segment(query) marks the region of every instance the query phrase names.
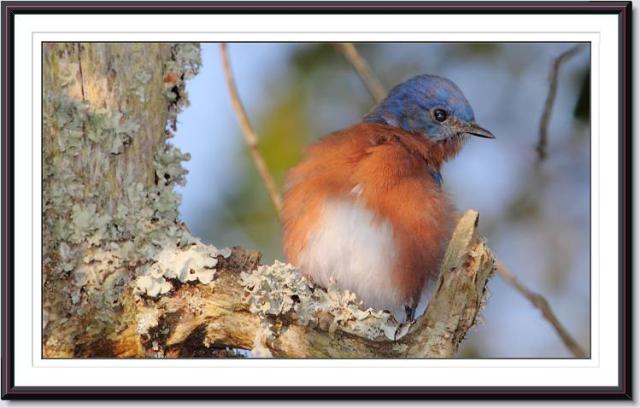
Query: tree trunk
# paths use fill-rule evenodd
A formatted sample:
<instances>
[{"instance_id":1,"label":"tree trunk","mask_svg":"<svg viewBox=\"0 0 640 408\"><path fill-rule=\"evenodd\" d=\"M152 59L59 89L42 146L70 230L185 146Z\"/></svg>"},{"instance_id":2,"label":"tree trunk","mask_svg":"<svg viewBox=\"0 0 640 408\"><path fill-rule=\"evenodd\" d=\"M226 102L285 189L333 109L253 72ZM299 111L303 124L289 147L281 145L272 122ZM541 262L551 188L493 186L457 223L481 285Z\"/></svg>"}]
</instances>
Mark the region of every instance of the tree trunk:
<instances>
[{"instance_id":1,"label":"tree trunk","mask_svg":"<svg viewBox=\"0 0 640 408\"><path fill-rule=\"evenodd\" d=\"M239 248L224 251L198 241L178 219L179 198L173 187L184 182L185 171L180 164L189 157L167 142L174 132L177 113L188 102L183 82L197 73L200 63L199 46L192 44L50 43L43 47L43 356L51 357L237 357L236 349L252 350L255 356L304 357L451 357L475 319L484 301L485 285L493 270L493 258L483 241L475 236L478 214L470 210L461 220L450 243L436 288L426 313L413 324L398 324L388 312L361 310L354 295L334 288L316 288L287 264L259 265L259 254Z\"/></svg>"}]
</instances>

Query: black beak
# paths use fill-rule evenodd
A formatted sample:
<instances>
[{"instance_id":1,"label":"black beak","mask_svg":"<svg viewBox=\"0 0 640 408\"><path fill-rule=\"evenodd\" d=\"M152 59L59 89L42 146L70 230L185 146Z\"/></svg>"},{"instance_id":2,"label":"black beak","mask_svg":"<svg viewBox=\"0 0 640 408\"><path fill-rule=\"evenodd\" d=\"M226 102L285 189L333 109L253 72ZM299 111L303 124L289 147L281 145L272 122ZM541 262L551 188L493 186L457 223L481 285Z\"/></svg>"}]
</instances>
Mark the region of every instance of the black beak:
<instances>
[{"instance_id":1,"label":"black beak","mask_svg":"<svg viewBox=\"0 0 640 408\"><path fill-rule=\"evenodd\" d=\"M484 138L493 139L495 139L495 136L489 131L485 129L474 123L472 123L465 128L465 133Z\"/></svg>"}]
</instances>

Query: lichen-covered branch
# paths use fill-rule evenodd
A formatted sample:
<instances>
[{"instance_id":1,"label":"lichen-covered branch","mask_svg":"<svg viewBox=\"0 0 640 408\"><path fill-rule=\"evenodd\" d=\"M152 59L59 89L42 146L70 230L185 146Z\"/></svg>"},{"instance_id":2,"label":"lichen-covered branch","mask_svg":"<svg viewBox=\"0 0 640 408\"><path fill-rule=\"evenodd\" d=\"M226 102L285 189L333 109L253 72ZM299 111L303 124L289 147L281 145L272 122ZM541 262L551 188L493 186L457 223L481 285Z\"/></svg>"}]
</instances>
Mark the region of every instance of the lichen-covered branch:
<instances>
[{"instance_id":1,"label":"lichen-covered branch","mask_svg":"<svg viewBox=\"0 0 640 408\"><path fill-rule=\"evenodd\" d=\"M165 292L153 289L139 279L135 286L121 298L126 310L122 315L119 329L98 339L81 339L73 350L61 350L55 342L45 342L45 356L126 357L233 357L238 349L251 350L256 357L319 358L337 358L452 357L467 332L473 325L484 303L486 286L494 267L493 257L483 241L476 236L477 213L469 210L460 221L455 231L443 262L440 276L427 310L413 325L398 324L388 312L361 309L358 299L351 292L316 287L289 265L277 262L272 265L259 265L259 254L238 248L231 251L219 250L193 239L183 247L164 247L155 261L154 276L163 276L168 287Z\"/></svg>"}]
</instances>

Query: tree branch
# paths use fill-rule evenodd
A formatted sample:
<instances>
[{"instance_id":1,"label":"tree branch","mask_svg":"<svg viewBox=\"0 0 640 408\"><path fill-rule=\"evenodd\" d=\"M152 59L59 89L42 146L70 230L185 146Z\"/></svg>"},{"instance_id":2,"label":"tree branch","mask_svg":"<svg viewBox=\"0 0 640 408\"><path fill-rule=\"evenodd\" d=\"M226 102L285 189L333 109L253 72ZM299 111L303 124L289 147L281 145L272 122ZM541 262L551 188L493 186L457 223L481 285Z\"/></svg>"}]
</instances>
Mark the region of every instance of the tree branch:
<instances>
[{"instance_id":1,"label":"tree branch","mask_svg":"<svg viewBox=\"0 0 640 408\"><path fill-rule=\"evenodd\" d=\"M236 250L225 271L218 276L210 288L204 289L182 288L186 293L159 300L159 306L170 314L180 313L179 322L169 333L166 344L173 349L182 344L198 330L204 333L204 343L227 347L257 350L264 356L308 358L375 358L411 357L415 358L452 357L468 330L473 326L485 300L485 288L494 268L494 258L484 242L476 236L478 213L469 210L459 221L447 250L433 296L425 313L413 326L397 324L389 313L370 310L363 311L358 308L359 302L351 293L333 288L327 289L316 287L287 265L278 263L267 267L263 266L248 274L237 274L249 263L243 259L250 253ZM188 304L193 304L198 297L204 302L197 313L189 312ZM244 265L240 269L233 265Z\"/></svg>"},{"instance_id":2,"label":"tree branch","mask_svg":"<svg viewBox=\"0 0 640 408\"><path fill-rule=\"evenodd\" d=\"M126 294L118 330L106 336L103 331L94 330L95 339L85 331L86 322L78 315L57 323L53 333L67 333L44 341L44 355L48 357L67 357L80 355L87 357L214 357L234 355L233 349L251 350L255 357L321 358L432 358L453 357L466 333L473 326L485 300L485 287L494 269L494 259L485 242L476 236L478 213L470 210L459 221L447 250L433 296L425 313L413 325L397 323L389 312L359 309L360 302L352 293L336 289L315 287L289 265L277 262L268 266L258 266L260 254L236 247L228 257L218 256L213 279L207 283L171 279L172 290L162 295ZM195 261L207 253L224 253L195 240L192 245L184 248L166 247L163 252L170 251L175 254L159 260L160 270L174 277L172 270L192 269L191 276L212 271L206 265ZM81 343L69 331L82 333Z\"/></svg>"},{"instance_id":3,"label":"tree branch","mask_svg":"<svg viewBox=\"0 0 640 408\"><path fill-rule=\"evenodd\" d=\"M337 43L335 46L352 66L358 75L364 85L376 102L382 101L386 96L386 91L384 87L373 73L369 65L359 53L352 43Z\"/></svg>"},{"instance_id":4,"label":"tree branch","mask_svg":"<svg viewBox=\"0 0 640 408\"><path fill-rule=\"evenodd\" d=\"M496 271L507 283L513 287L533 304L532 305L540 310L545 318L553 327L565 345L576 358L587 358L586 352L579 346L577 342L569 333L559 320L551 308L549 302L541 295L531 291L518 280L505 266L501 261L496 261Z\"/></svg>"},{"instance_id":5,"label":"tree branch","mask_svg":"<svg viewBox=\"0 0 640 408\"><path fill-rule=\"evenodd\" d=\"M281 211L282 203L282 199L275 182L258 148L258 138L251 124L246 111L241 101L230 64L226 43L220 43L220 54L223 66L225 77L231 100L233 109L237 118L250 153L260 176L264 183L271 201L279 216Z\"/></svg>"},{"instance_id":6,"label":"tree branch","mask_svg":"<svg viewBox=\"0 0 640 408\"><path fill-rule=\"evenodd\" d=\"M549 79L549 86L542 115L540 119L539 128L539 139L536 148L538 155L538 164L542 163L547 157L548 129L557 93L559 73L561 66L579 52L584 45L579 44L565 51L555 58L550 70Z\"/></svg>"}]
</instances>

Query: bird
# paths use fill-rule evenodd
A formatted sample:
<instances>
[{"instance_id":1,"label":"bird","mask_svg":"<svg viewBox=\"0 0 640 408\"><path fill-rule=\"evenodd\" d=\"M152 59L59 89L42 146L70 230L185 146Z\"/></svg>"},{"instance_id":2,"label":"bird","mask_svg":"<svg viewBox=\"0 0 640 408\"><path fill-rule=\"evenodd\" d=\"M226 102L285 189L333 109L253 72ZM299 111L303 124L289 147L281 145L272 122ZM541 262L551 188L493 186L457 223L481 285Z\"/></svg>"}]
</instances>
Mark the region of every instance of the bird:
<instances>
[{"instance_id":1,"label":"bird","mask_svg":"<svg viewBox=\"0 0 640 408\"><path fill-rule=\"evenodd\" d=\"M288 261L316 284L327 287L331 284L354 293L361 299L364 307L388 311L408 321L414 321L416 308L425 287L435 279L457 216L456 208L444 189L441 168L444 163L456 156L469 135L492 139L495 135L476 123L473 109L460 89L451 80L435 75L421 74L397 85L356 124L323 137L309 146L301 162L292 168L287 174L281 215L284 253Z\"/></svg>"}]
</instances>

